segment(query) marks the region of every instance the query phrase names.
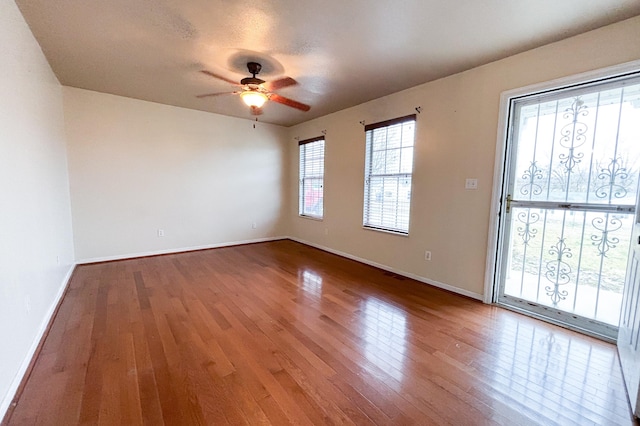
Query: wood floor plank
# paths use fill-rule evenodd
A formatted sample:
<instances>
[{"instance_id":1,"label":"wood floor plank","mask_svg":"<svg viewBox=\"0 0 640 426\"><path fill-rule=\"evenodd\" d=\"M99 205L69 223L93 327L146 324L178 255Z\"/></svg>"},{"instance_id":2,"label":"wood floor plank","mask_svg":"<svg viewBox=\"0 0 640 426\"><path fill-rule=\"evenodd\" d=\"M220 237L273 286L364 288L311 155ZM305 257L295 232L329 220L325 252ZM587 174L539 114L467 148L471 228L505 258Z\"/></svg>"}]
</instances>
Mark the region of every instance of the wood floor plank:
<instances>
[{"instance_id":1,"label":"wood floor plank","mask_svg":"<svg viewBox=\"0 0 640 426\"><path fill-rule=\"evenodd\" d=\"M615 346L548 324L419 283L415 281L287 240L281 241L78 266L15 409L2 425L144 424L151 425L245 424L250 425L359 424L395 425L492 424L506 425L565 424L634 424L626 397Z\"/></svg>"}]
</instances>

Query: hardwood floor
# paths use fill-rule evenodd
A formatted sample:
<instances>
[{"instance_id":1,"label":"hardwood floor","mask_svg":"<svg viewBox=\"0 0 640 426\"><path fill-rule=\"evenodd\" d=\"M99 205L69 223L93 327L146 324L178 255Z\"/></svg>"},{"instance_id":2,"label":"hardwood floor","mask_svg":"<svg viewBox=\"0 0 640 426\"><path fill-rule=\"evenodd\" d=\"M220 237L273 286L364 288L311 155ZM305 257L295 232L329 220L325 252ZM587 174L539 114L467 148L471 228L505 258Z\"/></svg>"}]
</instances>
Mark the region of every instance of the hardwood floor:
<instances>
[{"instance_id":1,"label":"hardwood floor","mask_svg":"<svg viewBox=\"0 0 640 426\"><path fill-rule=\"evenodd\" d=\"M78 266L19 402L5 423L12 425L135 424L161 425L234 424L581 424L634 424L625 394L615 346L499 308L493 307L290 241L266 243L89 265Z\"/></svg>"}]
</instances>

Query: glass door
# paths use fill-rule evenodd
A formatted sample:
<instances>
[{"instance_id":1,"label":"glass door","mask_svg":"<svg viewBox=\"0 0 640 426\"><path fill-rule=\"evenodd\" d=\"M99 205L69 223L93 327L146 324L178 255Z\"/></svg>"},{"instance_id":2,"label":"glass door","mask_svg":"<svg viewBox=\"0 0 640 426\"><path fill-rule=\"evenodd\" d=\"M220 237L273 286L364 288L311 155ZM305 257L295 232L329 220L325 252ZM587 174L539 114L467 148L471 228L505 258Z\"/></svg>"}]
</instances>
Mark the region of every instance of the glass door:
<instances>
[{"instance_id":1,"label":"glass door","mask_svg":"<svg viewBox=\"0 0 640 426\"><path fill-rule=\"evenodd\" d=\"M622 301L622 312L620 320L617 344L620 362L632 410L635 416L640 416L640 213L636 218L632 237L626 283Z\"/></svg>"},{"instance_id":2,"label":"glass door","mask_svg":"<svg viewBox=\"0 0 640 426\"><path fill-rule=\"evenodd\" d=\"M616 337L627 266L627 260L636 204L640 166L640 75L622 77L518 98L511 100L508 151L508 162L503 204L502 241L499 276L498 303L611 339Z\"/></svg>"}]
</instances>

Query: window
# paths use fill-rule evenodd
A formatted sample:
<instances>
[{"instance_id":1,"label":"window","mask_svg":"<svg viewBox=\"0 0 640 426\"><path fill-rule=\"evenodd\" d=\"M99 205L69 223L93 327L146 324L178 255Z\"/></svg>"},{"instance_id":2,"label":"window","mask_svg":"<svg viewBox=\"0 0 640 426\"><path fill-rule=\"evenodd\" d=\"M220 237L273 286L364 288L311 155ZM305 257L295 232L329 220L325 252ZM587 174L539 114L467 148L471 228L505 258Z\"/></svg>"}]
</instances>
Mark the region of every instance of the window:
<instances>
[{"instance_id":1,"label":"window","mask_svg":"<svg viewBox=\"0 0 640 426\"><path fill-rule=\"evenodd\" d=\"M413 161L413 153L415 129L415 115L405 117L365 126L366 138L366 151L363 225L368 228L391 231L408 235L409 225Z\"/></svg>"},{"instance_id":2,"label":"window","mask_svg":"<svg viewBox=\"0 0 640 426\"><path fill-rule=\"evenodd\" d=\"M317 218L323 218L323 189L324 167L324 155L325 141L323 137L310 139L299 142L299 157L300 161L299 172L299 215Z\"/></svg>"}]
</instances>

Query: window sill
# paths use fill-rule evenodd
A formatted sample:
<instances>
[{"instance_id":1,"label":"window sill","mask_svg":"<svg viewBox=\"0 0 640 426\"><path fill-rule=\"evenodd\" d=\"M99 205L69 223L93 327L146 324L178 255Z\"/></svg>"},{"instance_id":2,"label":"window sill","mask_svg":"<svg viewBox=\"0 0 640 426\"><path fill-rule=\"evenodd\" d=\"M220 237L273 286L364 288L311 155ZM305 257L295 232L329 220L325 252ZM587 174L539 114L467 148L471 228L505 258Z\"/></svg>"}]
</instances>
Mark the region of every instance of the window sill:
<instances>
[{"instance_id":1,"label":"window sill","mask_svg":"<svg viewBox=\"0 0 640 426\"><path fill-rule=\"evenodd\" d=\"M366 226L361 227L365 230L381 232L382 233L390 234L403 237L409 237L408 231L407 233L399 231L395 231L386 229L379 228Z\"/></svg>"},{"instance_id":2,"label":"window sill","mask_svg":"<svg viewBox=\"0 0 640 426\"><path fill-rule=\"evenodd\" d=\"M299 218L307 219L311 220L318 221L322 222L323 221L323 217L318 217L314 216L306 215L299 214Z\"/></svg>"}]
</instances>

